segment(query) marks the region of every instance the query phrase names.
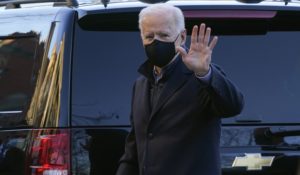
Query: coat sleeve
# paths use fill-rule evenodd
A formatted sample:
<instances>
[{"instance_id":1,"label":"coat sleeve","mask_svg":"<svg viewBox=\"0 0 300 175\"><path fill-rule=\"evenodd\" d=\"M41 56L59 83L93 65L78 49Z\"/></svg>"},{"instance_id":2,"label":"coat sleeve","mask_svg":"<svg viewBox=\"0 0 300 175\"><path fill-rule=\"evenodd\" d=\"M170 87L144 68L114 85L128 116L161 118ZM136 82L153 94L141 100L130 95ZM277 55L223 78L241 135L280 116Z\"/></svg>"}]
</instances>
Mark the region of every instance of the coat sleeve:
<instances>
[{"instance_id":1,"label":"coat sleeve","mask_svg":"<svg viewBox=\"0 0 300 175\"><path fill-rule=\"evenodd\" d=\"M136 139L135 135L134 124L132 116L133 97L134 95L135 87L134 85L133 91L131 107L131 112L130 119L132 128L128 135L126 139L125 146L125 151L119 162L119 166L116 175L138 175L139 173L138 163L137 152Z\"/></svg>"},{"instance_id":2,"label":"coat sleeve","mask_svg":"<svg viewBox=\"0 0 300 175\"><path fill-rule=\"evenodd\" d=\"M212 72L212 76L208 85L207 84L208 98L207 104L211 107L207 108L217 116L220 117L229 117L234 116L241 113L244 105L244 99L243 95L239 89L228 79L223 71L217 66L213 64L211 66Z\"/></svg>"}]
</instances>

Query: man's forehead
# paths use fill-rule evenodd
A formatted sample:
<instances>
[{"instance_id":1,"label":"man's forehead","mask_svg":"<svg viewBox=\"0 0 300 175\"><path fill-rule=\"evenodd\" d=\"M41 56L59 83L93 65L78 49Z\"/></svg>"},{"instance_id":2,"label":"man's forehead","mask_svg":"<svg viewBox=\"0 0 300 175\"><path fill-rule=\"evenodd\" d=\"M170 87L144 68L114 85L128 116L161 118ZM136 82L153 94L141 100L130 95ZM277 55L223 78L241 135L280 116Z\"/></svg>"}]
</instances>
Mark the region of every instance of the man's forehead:
<instances>
[{"instance_id":1,"label":"man's forehead","mask_svg":"<svg viewBox=\"0 0 300 175\"><path fill-rule=\"evenodd\" d=\"M160 15L154 14L156 15L148 15L143 18L142 23L142 27L148 29L156 28L159 29L168 31L173 29L176 28L175 20L173 16L169 14L163 15L158 16Z\"/></svg>"}]
</instances>

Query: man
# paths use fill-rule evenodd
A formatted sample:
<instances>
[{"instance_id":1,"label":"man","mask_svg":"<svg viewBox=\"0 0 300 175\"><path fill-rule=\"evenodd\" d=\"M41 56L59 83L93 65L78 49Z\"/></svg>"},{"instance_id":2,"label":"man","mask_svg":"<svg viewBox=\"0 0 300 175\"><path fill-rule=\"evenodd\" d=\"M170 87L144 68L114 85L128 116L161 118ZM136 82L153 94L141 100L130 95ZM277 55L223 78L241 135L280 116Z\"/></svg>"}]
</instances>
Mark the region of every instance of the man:
<instances>
[{"instance_id":1,"label":"man","mask_svg":"<svg viewBox=\"0 0 300 175\"><path fill-rule=\"evenodd\" d=\"M141 75L135 83L133 91L131 119L132 123L132 129L126 140L125 152L120 161L117 175L220 175L219 141L220 137L220 117L229 117L240 113L243 106L243 96L218 67L210 63L212 51L218 41L216 36L210 41L211 29L202 24L198 26L194 26L192 31L190 49L185 49L184 45L187 36L184 24L184 18L180 9L167 4L156 4L143 9L139 16L139 23L142 40L148 59L139 69Z\"/></svg>"}]
</instances>

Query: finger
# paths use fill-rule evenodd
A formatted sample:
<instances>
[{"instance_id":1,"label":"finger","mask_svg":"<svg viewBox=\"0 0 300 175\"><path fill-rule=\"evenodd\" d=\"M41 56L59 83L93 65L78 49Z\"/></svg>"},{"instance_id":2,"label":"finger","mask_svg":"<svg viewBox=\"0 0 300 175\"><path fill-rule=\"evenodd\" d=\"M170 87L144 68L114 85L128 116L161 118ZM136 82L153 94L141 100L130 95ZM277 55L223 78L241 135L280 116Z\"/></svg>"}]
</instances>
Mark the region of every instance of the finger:
<instances>
[{"instance_id":1,"label":"finger","mask_svg":"<svg viewBox=\"0 0 300 175\"><path fill-rule=\"evenodd\" d=\"M205 36L204 39L204 45L207 46L209 42L211 33L211 29L209 26L206 30Z\"/></svg>"},{"instance_id":2,"label":"finger","mask_svg":"<svg viewBox=\"0 0 300 175\"><path fill-rule=\"evenodd\" d=\"M185 59L187 54L186 50L182 47L178 46L177 48L176 46L176 51L178 51L183 59Z\"/></svg>"},{"instance_id":3,"label":"finger","mask_svg":"<svg viewBox=\"0 0 300 175\"><path fill-rule=\"evenodd\" d=\"M200 28L198 39L198 42L203 43L205 31L206 26L205 23L201 23Z\"/></svg>"},{"instance_id":4,"label":"finger","mask_svg":"<svg viewBox=\"0 0 300 175\"><path fill-rule=\"evenodd\" d=\"M218 39L218 38L219 37L215 36L214 37L209 46L209 47L212 51L217 43Z\"/></svg>"},{"instance_id":5,"label":"finger","mask_svg":"<svg viewBox=\"0 0 300 175\"><path fill-rule=\"evenodd\" d=\"M197 42L197 36L198 30L198 26L195 25L192 30L191 41L192 44Z\"/></svg>"}]
</instances>

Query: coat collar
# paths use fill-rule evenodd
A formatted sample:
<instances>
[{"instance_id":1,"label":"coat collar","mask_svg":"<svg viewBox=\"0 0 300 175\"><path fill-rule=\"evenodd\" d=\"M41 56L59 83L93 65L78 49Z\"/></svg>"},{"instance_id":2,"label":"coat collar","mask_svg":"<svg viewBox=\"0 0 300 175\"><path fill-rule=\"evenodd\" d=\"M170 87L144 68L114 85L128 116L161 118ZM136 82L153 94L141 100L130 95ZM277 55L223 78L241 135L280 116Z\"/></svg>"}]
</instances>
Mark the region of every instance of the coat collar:
<instances>
[{"instance_id":1,"label":"coat collar","mask_svg":"<svg viewBox=\"0 0 300 175\"><path fill-rule=\"evenodd\" d=\"M154 117L155 115L172 96L185 84L188 79L189 76L188 75L192 74L192 71L188 70L184 63L183 63L181 58L180 58L177 63L172 72L172 73L166 82L164 87L163 88L160 96L158 100L157 104L154 105L152 110L151 112L150 119Z\"/></svg>"},{"instance_id":2,"label":"coat collar","mask_svg":"<svg viewBox=\"0 0 300 175\"><path fill-rule=\"evenodd\" d=\"M148 60L147 60L139 67L138 72L143 75L150 81L154 81L153 73L154 67L154 65ZM173 62L172 65L169 65L167 66L165 71L167 72L171 72L175 68L177 64L183 64L182 59L180 55L178 55ZM192 72L185 66L180 66L181 71L184 73L190 74Z\"/></svg>"}]
</instances>

